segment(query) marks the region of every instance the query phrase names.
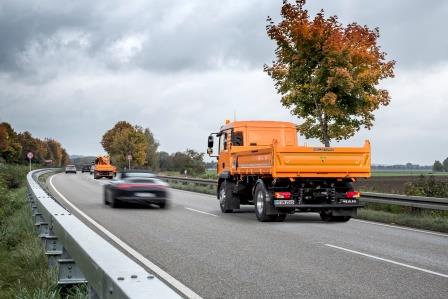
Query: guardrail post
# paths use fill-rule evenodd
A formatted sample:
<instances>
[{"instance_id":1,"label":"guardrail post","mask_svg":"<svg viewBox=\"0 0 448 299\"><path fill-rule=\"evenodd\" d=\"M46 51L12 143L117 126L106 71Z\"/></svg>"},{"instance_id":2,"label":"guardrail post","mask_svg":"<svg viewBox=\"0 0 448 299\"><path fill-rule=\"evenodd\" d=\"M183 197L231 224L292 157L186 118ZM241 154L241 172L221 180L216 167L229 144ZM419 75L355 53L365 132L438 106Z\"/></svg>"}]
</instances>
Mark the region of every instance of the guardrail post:
<instances>
[{"instance_id":1,"label":"guardrail post","mask_svg":"<svg viewBox=\"0 0 448 299\"><path fill-rule=\"evenodd\" d=\"M87 283L87 281L85 277L73 259L67 259L59 259L58 262L59 267L58 272L58 284L61 285L71 285L83 283Z\"/></svg>"},{"instance_id":2,"label":"guardrail post","mask_svg":"<svg viewBox=\"0 0 448 299\"><path fill-rule=\"evenodd\" d=\"M56 236L52 235L51 231L50 234L44 237L44 243L45 253L47 257L49 267L53 267L58 266L58 260L61 259L67 258L69 257L65 250L64 249L62 244L58 239Z\"/></svg>"}]
</instances>

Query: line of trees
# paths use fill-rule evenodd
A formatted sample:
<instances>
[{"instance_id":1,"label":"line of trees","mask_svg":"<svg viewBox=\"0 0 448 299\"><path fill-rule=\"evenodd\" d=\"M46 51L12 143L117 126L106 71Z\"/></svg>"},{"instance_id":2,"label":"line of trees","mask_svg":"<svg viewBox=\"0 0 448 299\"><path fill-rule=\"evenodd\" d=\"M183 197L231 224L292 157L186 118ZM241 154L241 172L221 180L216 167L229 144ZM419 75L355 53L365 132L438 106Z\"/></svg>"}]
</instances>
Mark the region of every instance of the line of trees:
<instances>
[{"instance_id":1,"label":"line of trees","mask_svg":"<svg viewBox=\"0 0 448 299\"><path fill-rule=\"evenodd\" d=\"M19 133L15 132L15 131L10 124L6 122L2 122L0 125L0 159L8 163L19 163L24 164L28 163L27 153L32 152L34 156L32 160L33 163L46 164L50 164L54 166L61 166L69 163L69 157L66 151L58 141L50 138L46 138L43 140L33 137L30 132L27 131Z\"/></svg>"},{"instance_id":2,"label":"line of trees","mask_svg":"<svg viewBox=\"0 0 448 299\"><path fill-rule=\"evenodd\" d=\"M433 165L433 171L436 172L448 172L448 158L447 158L442 162L441 162L438 160L435 161Z\"/></svg>"},{"instance_id":3,"label":"line of trees","mask_svg":"<svg viewBox=\"0 0 448 299\"><path fill-rule=\"evenodd\" d=\"M204 153L200 153L190 149L183 152L177 152L172 154L162 151L158 152L159 144L150 129L136 125L134 126L128 122L124 121L119 121L109 130L102 137L101 143L104 149L108 154L115 165L121 168L126 168L128 164L127 155L132 155L132 167L137 168L146 168L155 171L175 171L181 173L187 173L191 175L198 175L205 172Z\"/></svg>"}]
</instances>

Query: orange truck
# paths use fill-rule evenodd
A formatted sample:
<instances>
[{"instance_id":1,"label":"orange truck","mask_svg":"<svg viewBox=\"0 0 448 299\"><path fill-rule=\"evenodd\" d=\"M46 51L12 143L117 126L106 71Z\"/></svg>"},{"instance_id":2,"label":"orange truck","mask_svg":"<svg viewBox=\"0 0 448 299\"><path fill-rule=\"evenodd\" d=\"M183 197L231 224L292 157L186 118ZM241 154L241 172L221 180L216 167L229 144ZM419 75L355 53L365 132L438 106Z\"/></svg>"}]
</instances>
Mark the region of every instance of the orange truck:
<instances>
[{"instance_id":1,"label":"orange truck","mask_svg":"<svg viewBox=\"0 0 448 299\"><path fill-rule=\"evenodd\" d=\"M225 125L221 127L218 133L212 133L208 138L208 154L218 159L217 165L218 179L217 195L222 213L230 213L244 205L254 205L256 217L260 221L284 221L287 215L297 212L318 212L323 221L347 222L362 205L359 201L360 193L354 190L353 183L357 178L368 178L371 174L371 158L369 141L365 141L363 147L314 147L298 145L296 126L292 123L272 121L226 121ZM213 156L214 139L218 137L218 156Z\"/></svg>"},{"instance_id":2,"label":"orange truck","mask_svg":"<svg viewBox=\"0 0 448 299\"><path fill-rule=\"evenodd\" d=\"M106 177L111 179L115 176L116 172L116 167L111 164L110 157L108 156L99 156L95 158L94 165L95 163L93 175L94 173L94 179L99 179L103 177Z\"/></svg>"}]
</instances>

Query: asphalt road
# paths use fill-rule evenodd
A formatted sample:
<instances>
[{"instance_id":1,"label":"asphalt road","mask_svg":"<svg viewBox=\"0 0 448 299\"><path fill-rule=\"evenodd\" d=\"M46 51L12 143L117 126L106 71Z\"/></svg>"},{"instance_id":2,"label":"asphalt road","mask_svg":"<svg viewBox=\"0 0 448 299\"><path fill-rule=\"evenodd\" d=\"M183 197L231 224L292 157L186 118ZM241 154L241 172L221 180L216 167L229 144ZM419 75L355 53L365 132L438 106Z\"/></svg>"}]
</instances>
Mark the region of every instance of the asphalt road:
<instances>
[{"instance_id":1,"label":"asphalt road","mask_svg":"<svg viewBox=\"0 0 448 299\"><path fill-rule=\"evenodd\" d=\"M94 181L88 174L73 175L58 174L53 177L52 183L57 190L73 204L148 259L204 298L448 298L448 235L387 226L371 222L352 220L347 223L323 223L317 214L302 214L290 215L284 223L261 223L257 221L251 206L245 207L239 212L231 214L221 214L217 200L212 196L171 189L171 209L129 207L113 209L103 204L102 189L107 180Z\"/></svg>"}]
</instances>

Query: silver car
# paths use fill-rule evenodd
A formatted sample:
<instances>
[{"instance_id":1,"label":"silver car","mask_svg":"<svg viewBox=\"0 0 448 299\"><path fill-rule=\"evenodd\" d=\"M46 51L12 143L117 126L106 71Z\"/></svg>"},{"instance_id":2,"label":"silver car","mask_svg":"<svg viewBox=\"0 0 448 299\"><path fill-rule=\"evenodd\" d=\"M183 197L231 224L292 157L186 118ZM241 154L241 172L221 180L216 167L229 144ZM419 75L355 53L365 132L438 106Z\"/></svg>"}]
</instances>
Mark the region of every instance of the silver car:
<instances>
[{"instance_id":1,"label":"silver car","mask_svg":"<svg viewBox=\"0 0 448 299\"><path fill-rule=\"evenodd\" d=\"M75 173L76 175L77 171L76 166L74 165L67 165L65 168L65 172L66 174L71 173Z\"/></svg>"}]
</instances>

